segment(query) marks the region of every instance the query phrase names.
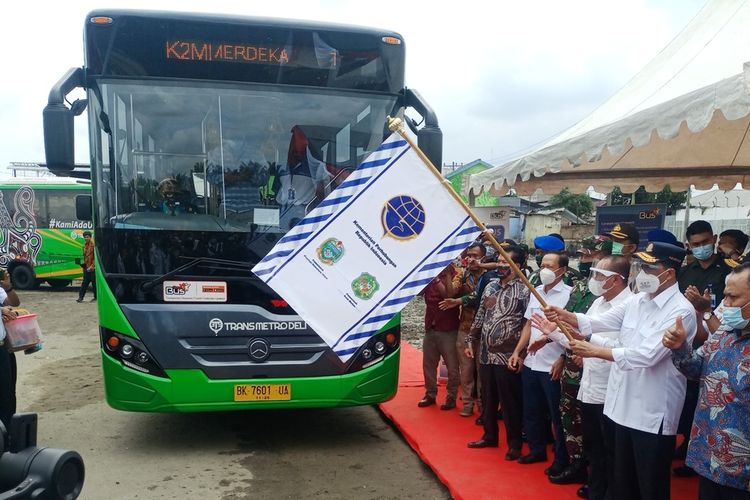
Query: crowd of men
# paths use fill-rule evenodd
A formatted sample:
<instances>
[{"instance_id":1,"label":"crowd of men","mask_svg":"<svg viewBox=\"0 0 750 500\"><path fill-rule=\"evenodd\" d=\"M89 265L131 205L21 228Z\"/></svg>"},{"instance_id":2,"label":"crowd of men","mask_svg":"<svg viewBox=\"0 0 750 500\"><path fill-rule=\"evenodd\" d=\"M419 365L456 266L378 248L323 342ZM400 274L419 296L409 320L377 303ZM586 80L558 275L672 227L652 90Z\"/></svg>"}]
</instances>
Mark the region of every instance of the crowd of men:
<instances>
[{"instance_id":1,"label":"crowd of men","mask_svg":"<svg viewBox=\"0 0 750 500\"><path fill-rule=\"evenodd\" d=\"M580 485L579 496L593 499L670 499L670 476L699 475L699 499L750 499L750 306L750 262L744 263L749 236L732 229L717 236L707 221L690 223L683 243L667 230L650 231L644 246L634 225L618 224L608 233L585 239L577 252L578 270L571 267L564 239L555 233L534 239L535 271L527 265L529 249L510 240L502 241L500 252L481 240L471 245L458 261L441 272L423 291L426 306L423 363L426 393L417 406L427 407L438 403L437 369L441 357L447 368L447 392L440 408L447 411L456 408L460 397L460 416L475 418L484 431L479 439L468 443L469 448L500 447L498 418L505 424L505 460L526 464L548 461L548 444L553 443L551 465L544 471L551 483ZM684 465L672 469L673 459L685 459Z\"/></svg>"}]
</instances>

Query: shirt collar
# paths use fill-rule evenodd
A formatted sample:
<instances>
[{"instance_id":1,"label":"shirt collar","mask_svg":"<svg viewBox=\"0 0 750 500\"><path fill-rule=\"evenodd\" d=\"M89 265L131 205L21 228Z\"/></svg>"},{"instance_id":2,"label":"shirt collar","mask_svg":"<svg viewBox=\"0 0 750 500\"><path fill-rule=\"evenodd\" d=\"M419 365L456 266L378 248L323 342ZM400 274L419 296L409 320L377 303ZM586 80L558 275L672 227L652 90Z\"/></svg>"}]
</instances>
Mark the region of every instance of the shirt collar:
<instances>
[{"instance_id":1,"label":"shirt collar","mask_svg":"<svg viewBox=\"0 0 750 500\"><path fill-rule=\"evenodd\" d=\"M609 304L614 307L630 298L633 294L631 290L626 286L619 294L609 301Z\"/></svg>"},{"instance_id":2,"label":"shirt collar","mask_svg":"<svg viewBox=\"0 0 750 500\"><path fill-rule=\"evenodd\" d=\"M565 284L562 278L558 283L547 292L545 292L545 284L540 285L541 292L547 295L555 293L560 293L571 289L571 287Z\"/></svg>"},{"instance_id":3,"label":"shirt collar","mask_svg":"<svg viewBox=\"0 0 750 500\"><path fill-rule=\"evenodd\" d=\"M662 308L671 297L679 292L679 288L676 282L673 285L664 290L652 299L655 305L660 309Z\"/></svg>"}]
</instances>

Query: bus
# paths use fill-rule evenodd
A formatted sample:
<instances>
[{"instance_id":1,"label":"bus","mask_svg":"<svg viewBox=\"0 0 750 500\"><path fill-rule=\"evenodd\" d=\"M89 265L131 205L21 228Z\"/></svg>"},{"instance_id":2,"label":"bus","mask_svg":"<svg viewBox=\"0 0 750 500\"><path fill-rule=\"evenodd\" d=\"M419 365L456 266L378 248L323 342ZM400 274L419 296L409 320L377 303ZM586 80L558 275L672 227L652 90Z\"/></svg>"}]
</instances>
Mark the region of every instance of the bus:
<instances>
[{"instance_id":1,"label":"bus","mask_svg":"<svg viewBox=\"0 0 750 500\"><path fill-rule=\"evenodd\" d=\"M0 268L7 269L14 287L23 290L33 289L44 281L54 288L65 288L74 280L82 277L82 265L83 231L93 229L92 221L77 219L75 205L77 196L90 197L91 186L89 181L74 178L36 177L23 177L0 180Z\"/></svg>"},{"instance_id":2,"label":"bus","mask_svg":"<svg viewBox=\"0 0 750 500\"><path fill-rule=\"evenodd\" d=\"M400 319L396 316L344 363L279 295L249 271L297 223L387 138L386 116L403 116L434 163L441 165L442 135L435 114L419 93L404 86L405 48L403 37L392 31L319 23L217 15L98 9L86 16L84 31L84 67L69 69L53 87L43 114L46 164L55 173L74 168L73 122L75 116L88 112L92 198L78 200L78 215L94 222L97 292L105 392L110 407L131 411L194 411L347 406L378 403L392 398L396 392L400 346ZM65 100L76 88L85 90L85 98Z\"/></svg>"}]
</instances>

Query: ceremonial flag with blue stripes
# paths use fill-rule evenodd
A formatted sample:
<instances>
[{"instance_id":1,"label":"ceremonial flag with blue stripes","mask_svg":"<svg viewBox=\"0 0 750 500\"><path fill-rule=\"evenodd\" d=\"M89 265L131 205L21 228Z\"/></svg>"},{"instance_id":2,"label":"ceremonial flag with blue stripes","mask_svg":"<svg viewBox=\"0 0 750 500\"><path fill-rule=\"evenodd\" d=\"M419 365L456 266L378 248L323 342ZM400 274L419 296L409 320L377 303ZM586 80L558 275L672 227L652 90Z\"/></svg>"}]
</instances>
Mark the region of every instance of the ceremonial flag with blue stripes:
<instances>
[{"instance_id":1,"label":"ceremonial flag with blue stripes","mask_svg":"<svg viewBox=\"0 0 750 500\"><path fill-rule=\"evenodd\" d=\"M321 337L343 361L349 360L371 336L375 334L480 234L480 230L462 206L453 197L441 178L437 177L403 138L395 132L324 200L283 237L253 269L253 273L276 291Z\"/></svg>"}]
</instances>

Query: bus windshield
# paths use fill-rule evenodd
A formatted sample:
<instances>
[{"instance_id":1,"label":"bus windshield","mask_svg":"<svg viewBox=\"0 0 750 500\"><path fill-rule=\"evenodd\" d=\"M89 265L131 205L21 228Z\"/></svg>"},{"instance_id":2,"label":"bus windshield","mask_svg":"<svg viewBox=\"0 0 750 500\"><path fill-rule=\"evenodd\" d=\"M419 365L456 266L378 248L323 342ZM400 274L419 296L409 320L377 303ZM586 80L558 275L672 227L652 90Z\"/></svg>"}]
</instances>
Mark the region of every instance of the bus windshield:
<instances>
[{"instance_id":1,"label":"bus windshield","mask_svg":"<svg viewBox=\"0 0 750 500\"><path fill-rule=\"evenodd\" d=\"M386 116L397 112L397 95L308 88L295 88L265 85L116 80L101 80L88 91L92 115L99 127L92 127L94 149L92 171L99 184L97 225L110 229L173 230L285 233L355 169L365 156L378 147L384 137Z\"/></svg>"}]
</instances>

